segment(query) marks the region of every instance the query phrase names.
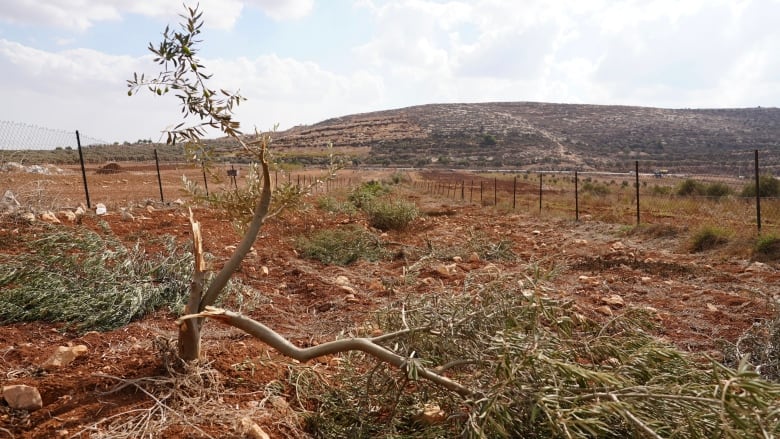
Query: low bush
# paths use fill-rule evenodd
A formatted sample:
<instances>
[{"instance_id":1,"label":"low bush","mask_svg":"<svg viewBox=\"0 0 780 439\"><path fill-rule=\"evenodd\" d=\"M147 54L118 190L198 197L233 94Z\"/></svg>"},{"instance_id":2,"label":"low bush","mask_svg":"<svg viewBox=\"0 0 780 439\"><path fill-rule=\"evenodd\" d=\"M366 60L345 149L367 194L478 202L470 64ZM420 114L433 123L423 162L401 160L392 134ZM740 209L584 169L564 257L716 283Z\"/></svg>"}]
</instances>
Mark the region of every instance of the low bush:
<instances>
[{"instance_id":1,"label":"low bush","mask_svg":"<svg viewBox=\"0 0 780 439\"><path fill-rule=\"evenodd\" d=\"M610 189L606 184L586 181L582 186L582 191L586 193L590 193L594 195L600 196L604 196L610 194Z\"/></svg>"},{"instance_id":2,"label":"low bush","mask_svg":"<svg viewBox=\"0 0 780 439\"><path fill-rule=\"evenodd\" d=\"M343 213L351 215L357 211L355 207L352 203L348 202L341 202L334 198L329 196L325 196L318 199L316 204L319 209L326 212L335 213Z\"/></svg>"},{"instance_id":3,"label":"low bush","mask_svg":"<svg viewBox=\"0 0 780 439\"><path fill-rule=\"evenodd\" d=\"M761 175L759 179L760 196L765 197L776 197L780 196L780 180L771 175ZM756 197L756 183L752 182L743 188L740 196L747 197Z\"/></svg>"},{"instance_id":4,"label":"low bush","mask_svg":"<svg viewBox=\"0 0 780 439\"><path fill-rule=\"evenodd\" d=\"M712 249L726 244L729 240L729 233L724 229L708 226L700 229L692 236L690 244L690 250L693 252L700 252Z\"/></svg>"},{"instance_id":5,"label":"low bush","mask_svg":"<svg viewBox=\"0 0 780 439\"><path fill-rule=\"evenodd\" d=\"M754 246L754 256L756 259L772 261L780 260L780 237L773 235L764 235L757 239Z\"/></svg>"},{"instance_id":6,"label":"low bush","mask_svg":"<svg viewBox=\"0 0 780 439\"><path fill-rule=\"evenodd\" d=\"M401 200L375 200L363 207L368 217L369 224L374 228L385 231L392 230L402 230L407 228L419 215L419 211L414 203Z\"/></svg>"},{"instance_id":7,"label":"low bush","mask_svg":"<svg viewBox=\"0 0 780 439\"><path fill-rule=\"evenodd\" d=\"M371 261L378 260L384 256L384 249L378 238L366 230L353 225L341 228L320 230L308 236L298 238L295 243L296 250L303 256L307 258L317 260L325 264L334 265L349 265L360 259Z\"/></svg>"},{"instance_id":8,"label":"low bush","mask_svg":"<svg viewBox=\"0 0 780 439\"><path fill-rule=\"evenodd\" d=\"M706 186L702 183L692 179L685 179L677 188L675 192L678 196L685 196L704 195L706 192Z\"/></svg>"},{"instance_id":9,"label":"low bush","mask_svg":"<svg viewBox=\"0 0 780 439\"><path fill-rule=\"evenodd\" d=\"M734 191L729 186L724 183L719 182L715 182L710 184L706 186L705 191L705 196L711 197L718 198L731 195Z\"/></svg>"},{"instance_id":10,"label":"low bush","mask_svg":"<svg viewBox=\"0 0 780 439\"><path fill-rule=\"evenodd\" d=\"M363 208L375 199L381 195L388 193L390 189L386 188L381 182L371 180L373 181L363 183L351 191L348 197L348 199L355 207L359 209Z\"/></svg>"}]
</instances>

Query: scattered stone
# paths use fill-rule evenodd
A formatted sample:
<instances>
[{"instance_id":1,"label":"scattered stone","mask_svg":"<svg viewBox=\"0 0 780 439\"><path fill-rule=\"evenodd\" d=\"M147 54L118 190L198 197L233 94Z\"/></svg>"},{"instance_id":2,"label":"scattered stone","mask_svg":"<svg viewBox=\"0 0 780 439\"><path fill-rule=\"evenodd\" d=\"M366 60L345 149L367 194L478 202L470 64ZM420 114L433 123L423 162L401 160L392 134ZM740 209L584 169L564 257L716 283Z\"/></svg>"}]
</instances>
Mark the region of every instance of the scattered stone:
<instances>
[{"instance_id":1,"label":"scattered stone","mask_svg":"<svg viewBox=\"0 0 780 439\"><path fill-rule=\"evenodd\" d=\"M620 241L613 243L610 248L614 252L622 250L623 250L627 247L621 242Z\"/></svg>"},{"instance_id":2,"label":"scattered stone","mask_svg":"<svg viewBox=\"0 0 780 439\"><path fill-rule=\"evenodd\" d=\"M578 277L578 281L583 284L594 286L599 285L601 282L599 278L598 277L594 277L582 275Z\"/></svg>"},{"instance_id":3,"label":"scattered stone","mask_svg":"<svg viewBox=\"0 0 780 439\"><path fill-rule=\"evenodd\" d=\"M348 303L358 303L359 301L355 294L351 293L345 296L345 301Z\"/></svg>"},{"instance_id":4,"label":"scattered stone","mask_svg":"<svg viewBox=\"0 0 780 439\"><path fill-rule=\"evenodd\" d=\"M588 241L584 239L576 239L575 241L574 239L574 244L581 245L587 245L588 243Z\"/></svg>"},{"instance_id":5,"label":"scattered stone","mask_svg":"<svg viewBox=\"0 0 780 439\"><path fill-rule=\"evenodd\" d=\"M20 215L20 219L24 221L29 224L34 224L37 220L36 216L33 213L29 212L25 212Z\"/></svg>"},{"instance_id":6,"label":"scattered stone","mask_svg":"<svg viewBox=\"0 0 780 439\"><path fill-rule=\"evenodd\" d=\"M262 274L265 276L269 276L269 268L266 266L262 266L261 269Z\"/></svg>"},{"instance_id":7,"label":"scattered stone","mask_svg":"<svg viewBox=\"0 0 780 439\"><path fill-rule=\"evenodd\" d=\"M542 232L538 230L535 230L531 232L533 235L538 236L542 234Z\"/></svg>"},{"instance_id":8,"label":"scattered stone","mask_svg":"<svg viewBox=\"0 0 780 439\"><path fill-rule=\"evenodd\" d=\"M609 317L613 316L613 312L611 308L605 305L595 308L595 311L601 314Z\"/></svg>"},{"instance_id":9,"label":"scattered stone","mask_svg":"<svg viewBox=\"0 0 780 439\"><path fill-rule=\"evenodd\" d=\"M244 435L249 438L254 439L270 439L270 436L260 427L248 417L245 417L240 420L241 429Z\"/></svg>"},{"instance_id":10,"label":"scattered stone","mask_svg":"<svg viewBox=\"0 0 780 439\"><path fill-rule=\"evenodd\" d=\"M154 206L150 205L152 204L147 204L145 208L148 213L152 214L155 210Z\"/></svg>"},{"instance_id":11,"label":"scattered stone","mask_svg":"<svg viewBox=\"0 0 780 439\"><path fill-rule=\"evenodd\" d=\"M448 266L447 266L441 263L434 265L433 270L434 272L441 277L447 278L451 276L453 274L449 272Z\"/></svg>"},{"instance_id":12,"label":"scattered stone","mask_svg":"<svg viewBox=\"0 0 780 439\"><path fill-rule=\"evenodd\" d=\"M33 411L43 408L42 398L37 388L26 385L11 385L2 387L2 393L3 397L9 406L14 409Z\"/></svg>"},{"instance_id":13,"label":"scattered stone","mask_svg":"<svg viewBox=\"0 0 780 439\"><path fill-rule=\"evenodd\" d=\"M78 206L75 211L76 216L79 217L84 215L86 211L84 207L82 206Z\"/></svg>"},{"instance_id":14,"label":"scattered stone","mask_svg":"<svg viewBox=\"0 0 780 439\"><path fill-rule=\"evenodd\" d=\"M648 276L644 276L640 279L642 283L648 283L652 281L652 278Z\"/></svg>"},{"instance_id":15,"label":"scattered stone","mask_svg":"<svg viewBox=\"0 0 780 439\"><path fill-rule=\"evenodd\" d=\"M342 275L335 277L335 284L341 286L345 286L350 284L350 281L348 277Z\"/></svg>"},{"instance_id":16,"label":"scattered stone","mask_svg":"<svg viewBox=\"0 0 780 439\"><path fill-rule=\"evenodd\" d=\"M473 252L469 255L468 262L474 263L480 261L480 257L478 253L477 252Z\"/></svg>"},{"instance_id":17,"label":"scattered stone","mask_svg":"<svg viewBox=\"0 0 780 439\"><path fill-rule=\"evenodd\" d=\"M135 219L133 215L130 211L129 209L122 209L121 213L121 217L122 221L131 222Z\"/></svg>"},{"instance_id":18,"label":"scattered stone","mask_svg":"<svg viewBox=\"0 0 780 439\"><path fill-rule=\"evenodd\" d=\"M607 297L603 297L601 300L602 302L612 306L621 307L625 305L624 300L621 296L614 294Z\"/></svg>"},{"instance_id":19,"label":"scattered stone","mask_svg":"<svg viewBox=\"0 0 780 439\"><path fill-rule=\"evenodd\" d=\"M58 217L62 217L66 220L70 222L75 222L77 218L77 215L73 212L69 210L62 210L57 213Z\"/></svg>"},{"instance_id":20,"label":"scattered stone","mask_svg":"<svg viewBox=\"0 0 780 439\"><path fill-rule=\"evenodd\" d=\"M454 256L452 259L453 261L457 263L462 262L462 257L458 256Z\"/></svg>"},{"instance_id":21,"label":"scattered stone","mask_svg":"<svg viewBox=\"0 0 780 439\"><path fill-rule=\"evenodd\" d=\"M709 312L717 312L720 310L715 305L711 303L707 303L706 305Z\"/></svg>"},{"instance_id":22,"label":"scattered stone","mask_svg":"<svg viewBox=\"0 0 780 439\"><path fill-rule=\"evenodd\" d=\"M106 206L102 203L98 203L95 207L96 211L96 214L100 216L103 215L107 214L107 210Z\"/></svg>"},{"instance_id":23,"label":"scattered stone","mask_svg":"<svg viewBox=\"0 0 780 439\"><path fill-rule=\"evenodd\" d=\"M7 204L14 207L19 207L21 206L17 199L16 198L14 193L10 190L6 190L2 199L2 203Z\"/></svg>"},{"instance_id":24,"label":"scattered stone","mask_svg":"<svg viewBox=\"0 0 780 439\"><path fill-rule=\"evenodd\" d=\"M446 413L441 409L438 404L425 404L421 412L415 416L415 420L420 423L427 426L434 425L442 423L446 421L447 417Z\"/></svg>"},{"instance_id":25,"label":"scattered stone","mask_svg":"<svg viewBox=\"0 0 780 439\"><path fill-rule=\"evenodd\" d=\"M347 285L340 285L339 288L344 291L352 295L353 295L357 294L357 290L351 286Z\"/></svg>"},{"instance_id":26,"label":"scattered stone","mask_svg":"<svg viewBox=\"0 0 780 439\"><path fill-rule=\"evenodd\" d=\"M40 216L40 220L47 223L52 224L61 224L60 220L55 216L55 214L50 211L45 211L47 212L43 212Z\"/></svg>"},{"instance_id":27,"label":"scattered stone","mask_svg":"<svg viewBox=\"0 0 780 439\"><path fill-rule=\"evenodd\" d=\"M49 370L65 366L69 364L79 357L86 353L88 350L87 346L83 345L77 345L75 346L62 346L58 347L54 354L45 361L40 367L46 370Z\"/></svg>"},{"instance_id":28,"label":"scattered stone","mask_svg":"<svg viewBox=\"0 0 780 439\"><path fill-rule=\"evenodd\" d=\"M763 272L770 271L770 267L766 264L761 262L755 262L751 263L745 270L745 272Z\"/></svg>"},{"instance_id":29,"label":"scattered stone","mask_svg":"<svg viewBox=\"0 0 780 439\"><path fill-rule=\"evenodd\" d=\"M179 198L179 199L174 200L173 203L174 204L181 206L185 204L185 202Z\"/></svg>"}]
</instances>

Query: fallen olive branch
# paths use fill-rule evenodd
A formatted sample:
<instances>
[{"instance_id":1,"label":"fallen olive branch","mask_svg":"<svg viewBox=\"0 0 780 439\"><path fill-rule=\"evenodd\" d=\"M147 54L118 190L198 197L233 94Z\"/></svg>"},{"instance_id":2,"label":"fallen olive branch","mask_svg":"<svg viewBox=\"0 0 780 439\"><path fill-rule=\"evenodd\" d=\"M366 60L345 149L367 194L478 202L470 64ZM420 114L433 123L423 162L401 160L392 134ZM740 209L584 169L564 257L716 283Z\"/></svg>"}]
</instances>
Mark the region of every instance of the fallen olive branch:
<instances>
[{"instance_id":1,"label":"fallen olive branch","mask_svg":"<svg viewBox=\"0 0 780 439\"><path fill-rule=\"evenodd\" d=\"M380 336L376 338L356 338L337 340L306 348L300 348L264 324L237 313L219 308L207 306L203 312L182 316L175 323L180 326L185 320L192 319L209 318L239 329L257 338L286 356L302 362L323 356L353 351L361 351L379 360L392 365L407 373L412 372L465 398L473 397L479 393L452 380L420 366L418 362L410 362L408 358L399 355L392 351L377 344L378 340L386 339L387 337ZM414 371L408 370L414 366Z\"/></svg>"}]
</instances>

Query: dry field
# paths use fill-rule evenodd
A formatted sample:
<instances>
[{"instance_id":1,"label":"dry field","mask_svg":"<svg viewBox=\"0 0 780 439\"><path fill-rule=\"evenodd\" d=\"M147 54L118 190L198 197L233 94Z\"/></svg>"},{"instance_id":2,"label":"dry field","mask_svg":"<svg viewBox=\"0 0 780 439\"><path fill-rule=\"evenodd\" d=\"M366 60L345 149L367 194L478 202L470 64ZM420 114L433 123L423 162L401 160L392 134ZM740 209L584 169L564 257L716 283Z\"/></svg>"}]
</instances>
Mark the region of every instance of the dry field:
<instances>
[{"instance_id":1,"label":"dry field","mask_svg":"<svg viewBox=\"0 0 780 439\"><path fill-rule=\"evenodd\" d=\"M415 202L424 214L408 230L381 235L387 243L414 248L457 248L469 236L479 235L492 242L509 241L517 259L492 261L461 259L437 262L451 265L445 274L433 263L403 257L375 262L360 261L350 266L329 266L300 257L294 249L293 239L312 230L367 224L361 215L322 212L315 205L320 192L306 198L307 209L277 217L266 224L251 256L243 264L237 276L254 291L246 293L243 312L267 324L303 347L334 339L362 324L375 309L399 302L410 295L449 295L461 291L472 274L484 271L525 272L532 268L545 273L542 287L550 296L574 301L584 315L605 321L632 308L648 309L657 324L654 335L686 351L705 353L722 359L724 346L735 343L754 323L773 316L780 296L779 261L755 262L747 251L731 246L697 254L688 251L689 234L682 227L655 234L652 228L638 229L586 218L580 222L526 210L510 211L416 191L412 184L398 188L398 195ZM62 330L62 324L41 322L10 324L0 327L0 385L27 384L40 389L44 408L28 413L0 404L0 437L31 438L54 437L103 437L107 428L155 406L150 396L129 383L166 375L161 356L161 342L175 338L175 315L161 311L114 331L79 334ZM340 364L329 357L303 365L287 360L241 332L209 322L203 340L206 358L221 384L204 415L194 421L168 413L169 421L158 434L158 438L241 437L240 419L248 416L274 437L295 437L296 412L304 411L289 383L280 392L286 403L271 404L266 397L270 384L288 383L293 370L305 368L327 378ZM98 230L102 221L122 240L132 244L167 234L184 243L191 238L186 207L160 202L154 167L122 164L122 172L106 175L89 174L92 204L105 203L110 211L105 217L87 213L80 226ZM84 200L80 176L74 168L62 175L2 174L0 190L13 190L22 205L45 211L75 206ZM196 206L193 213L201 221L206 250L221 262L240 238L219 212ZM0 215L0 253L15 254L26 250L26 244L48 232L49 225L25 223ZM182 173L194 180L203 178L198 169L186 167L162 169L166 202L187 197L180 191ZM86 345L87 353L61 369L47 371L38 368L58 346ZM339 176L352 184L381 176L349 171ZM134 221L122 221L118 208L133 208ZM347 278L354 294L350 295L336 282L339 275ZM412 263L421 268L415 281L409 282L406 276ZM331 189L330 196L341 196L347 185ZM148 199L154 201L152 211L142 208ZM80 227L66 222L55 227Z\"/></svg>"}]
</instances>

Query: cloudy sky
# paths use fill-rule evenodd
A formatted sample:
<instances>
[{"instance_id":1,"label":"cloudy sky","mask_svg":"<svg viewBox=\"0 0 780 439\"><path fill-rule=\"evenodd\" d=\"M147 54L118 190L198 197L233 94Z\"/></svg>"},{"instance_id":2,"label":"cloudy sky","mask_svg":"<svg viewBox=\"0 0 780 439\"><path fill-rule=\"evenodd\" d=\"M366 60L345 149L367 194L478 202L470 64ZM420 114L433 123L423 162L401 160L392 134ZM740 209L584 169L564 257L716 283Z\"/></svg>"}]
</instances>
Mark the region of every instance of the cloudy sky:
<instances>
[{"instance_id":1,"label":"cloudy sky","mask_svg":"<svg viewBox=\"0 0 780 439\"><path fill-rule=\"evenodd\" d=\"M199 0L206 24L200 56L218 88L239 89L249 100L240 107L238 117L246 128L267 129L278 123L281 129L337 116L430 103L506 101L532 101L653 106L671 108L702 108L780 106L780 0L450 0ZM166 24L176 25L183 8L181 0L3 0L0 16L0 120L66 130L76 130L106 141L160 139L160 131L179 121L175 100L143 94L128 98L125 82L135 72L154 72L147 45L159 41Z\"/></svg>"}]
</instances>

